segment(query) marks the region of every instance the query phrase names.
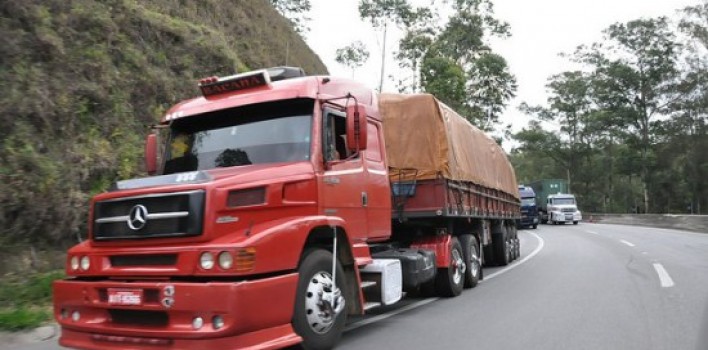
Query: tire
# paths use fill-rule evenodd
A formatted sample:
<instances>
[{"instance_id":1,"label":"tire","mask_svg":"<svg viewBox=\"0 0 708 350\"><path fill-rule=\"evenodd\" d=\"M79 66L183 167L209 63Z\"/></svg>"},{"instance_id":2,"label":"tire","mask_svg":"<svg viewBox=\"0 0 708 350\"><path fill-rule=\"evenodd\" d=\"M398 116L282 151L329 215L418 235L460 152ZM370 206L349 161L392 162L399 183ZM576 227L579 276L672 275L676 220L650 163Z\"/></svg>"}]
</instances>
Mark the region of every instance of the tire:
<instances>
[{"instance_id":1,"label":"tire","mask_svg":"<svg viewBox=\"0 0 708 350\"><path fill-rule=\"evenodd\" d=\"M508 265L510 256L509 251L509 247L506 228L505 226L501 226L501 232L494 235L492 242L494 253L494 260L496 265L500 266L504 266Z\"/></svg>"},{"instance_id":2,"label":"tire","mask_svg":"<svg viewBox=\"0 0 708 350\"><path fill-rule=\"evenodd\" d=\"M532 229L537 229L537 226L539 225L535 224L532 226Z\"/></svg>"},{"instance_id":3,"label":"tire","mask_svg":"<svg viewBox=\"0 0 708 350\"><path fill-rule=\"evenodd\" d=\"M573 221L573 225L578 225L578 221Z\"/></svg>"},{"instance_id":4,"label":"tire","mask_svg":"<svg viewBox=\"0 0 708 350\"><path fill-rule=\"evenodd\" d=\"M292 323L295 331L303 340L301 346L305 349L332 349L340 338L345 326L347 313L346 307L336 316L332 317L331 313L327 316L320 316L328 312L321 309L316 313L313 309L316 302L314 298L318 298L318 293L312 291L321 291L327 281L331 282L332 254L328 251L320 249L305 251L298 270L299 277ZM338 261L336 268L336 285L342 292L342 296L346 295L346 288L343 269ZM329 324L313 322L318 321L329 321Z\"/></svg>"},{"instance_id":5,"label":"tire","mask_svg":"<svg viewBox=\"0 0 708 350\"><path fill-rule=\"evenodd\" d=\"M464 288L474 288L480 279L481 268L479 246L475 237L470 234L465 234L458 237L462 248L464 258L466 265L466 269L464 275Z\"/></svg>"},{"instance_id":6,"label":"tire","mask_svg":"<svg viewBox=\"0 0 708 350\"><path fill-rule=\"evenodd\" d=\"M464 256L461 244L455 236L452 239L450 250L450 267L438 269L435 281L435 289L439 296L446 297L454 297L461 294L464 284L464 271L459 271L466 267L463 256Z\"/></svg>"},{"instance_id":7,"label":"tire","mask_svg":"<svg viewBox=\"0 0 708 350\"><path fill-rule=\"evenodd\" d=\"M515 248L516 246L516 255L517 259L520 258L520 239L516 238L515 239L516 243Z\"/></svg>"}]
</instances>

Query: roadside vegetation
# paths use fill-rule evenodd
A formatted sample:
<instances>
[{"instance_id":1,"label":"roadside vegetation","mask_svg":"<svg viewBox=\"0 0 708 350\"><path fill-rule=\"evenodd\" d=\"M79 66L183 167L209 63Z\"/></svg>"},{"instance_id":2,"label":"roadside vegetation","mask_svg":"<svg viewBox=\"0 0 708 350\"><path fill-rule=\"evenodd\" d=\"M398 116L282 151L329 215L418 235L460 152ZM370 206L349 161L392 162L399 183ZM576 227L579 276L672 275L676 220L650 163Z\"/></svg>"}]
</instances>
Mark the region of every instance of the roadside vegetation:
<instances>
[{"instance_id":1,"label":"roadside vegetation","mask_svg":"<svg viewBox=\"0 0 708 350\"><path fill-rule=\"evenodd\" d=\"M679 213L708 214L708 117L708 3L704 2L657 18L645 18L611 25L603 32L604 40L596 43L581 43L577 50L564 56L581 66L580 70L559 72L548 79L547 90L550 96L546 104L541 106L522 105L521 109L532 117L530 124L512 137L520 146L511 153L520 182L543 178L562 178L568 180L572 192L578 196L584 211L614 213Z\"/></svg>"},{"instance_id":2,"label":"roadside vegetation","mask_svg":"<svg viewBox=\"0 0 708 350\"><path fill-rule=\"evenodd\" d=\"M137 1L133 0L28 0L24 1L3 1L0 5L0 111L0 221L0 244L31 244L42 248L55 246L59 242L75 241L84 234L89 197L107 190L116 180L144 175L142 168L142 142L148 126L157 122L174 103L198 94L197 81L204 76L227 75L253 68L288 64L302 67L310 74L326 73L326 68L292 27L292 21L281 16L268 0L240 1L209 0L190 2L166 0Z\"/></svg>"},{"instance_id":3,"label":"roadside vegetation","mask_svg":"<svg viewBox=\"0 0 708 350\"><path fill-rule=\"evenodd\" d=\"M60 270L42 273L24 274L10 274L0 277L0 330L13 331L36 327L51 319L52 315L51 300L52 302L51 285L54 280L62 278L65 274Z\"/></svg>"}]
</instances>

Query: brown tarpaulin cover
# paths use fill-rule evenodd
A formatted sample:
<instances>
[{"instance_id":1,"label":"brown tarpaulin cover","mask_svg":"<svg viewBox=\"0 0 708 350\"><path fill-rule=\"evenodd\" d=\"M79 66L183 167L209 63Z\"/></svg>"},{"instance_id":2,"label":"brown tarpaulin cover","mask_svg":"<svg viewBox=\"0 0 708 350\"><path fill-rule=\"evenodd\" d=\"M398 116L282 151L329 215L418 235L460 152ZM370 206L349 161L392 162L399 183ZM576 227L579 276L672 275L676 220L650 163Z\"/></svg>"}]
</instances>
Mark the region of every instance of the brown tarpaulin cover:
<instances>
[{"instance_id":1,"label":"brown tarpaulin cover","mask_svg":"<svg viewBox=\"0 0 708 350\"><path fill-rule=\"evenodd\" d=\"M518 189L514 171L503 150L496 142L451 109L429 94L404 95L400 94L380 94L379 99L379 106L384 125L386 148L392 181L405 180L413 180L414 172L399 169L417 169L416 179L434 179L440 176L448 179L467 181L505 192L518 198Z\"/></svg>"}]
</instances>

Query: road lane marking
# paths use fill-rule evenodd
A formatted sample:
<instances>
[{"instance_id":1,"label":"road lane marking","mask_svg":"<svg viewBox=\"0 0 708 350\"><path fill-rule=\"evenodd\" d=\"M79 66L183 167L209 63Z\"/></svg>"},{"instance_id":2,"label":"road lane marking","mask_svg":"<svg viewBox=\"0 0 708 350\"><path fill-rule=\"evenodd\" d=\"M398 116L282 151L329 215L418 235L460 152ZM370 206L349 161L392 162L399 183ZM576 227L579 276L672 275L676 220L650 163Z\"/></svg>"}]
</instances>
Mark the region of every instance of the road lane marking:
<instances>
[{"instance_id":1,"label":"road lane marking","mask_svg":"<svg viewBox=\"0 0 708 350\"><path fill-rule=\"evenodd\" d=\"M665 288L672 287L674 286L674 283L670 276L661 263L653 263L653 266L656 271L658 275L660 280L661 286Z\"/></svg>"},{"instance_id":2,"label":"road lane marking","mask_svg":"<svg viewBox=\"0 0 708 350\"><path fill-rule=\"evenodd\" d=\"M628 241L621 239L620 238L620 242L630 247L634 247L636 246L632 243Z\"/></svg>"},{"instance_id":3,"label":"road lane marking","mask_svg":"<svg viewBox=\"0 0 708 350\"><path fill-rule=\"evenodd\" d=\"M586 232L596 235L598 235L598 233L594 231L586 230Z\"/></svg>"},{"instance_id":4,"label":"road lane marking","mask_svg":"<svg viewBox=\"0 0 708 350\"><path fill-rule=\"evenodd\" d=\"M505 268L501 270L484 277L483 281L489 280L495 277L507 272L516 267L517 267L532 258L539 253L544 246L545 242L540 236L532 232L524 231L532 235L537 239L539 243L535 250L523 259L516 262Z\"/></svg>"},{"instance_id":5,"label":"road lane marking","mask_svg":"<svg viewBox=\"0 0 708 350\"><path fill-rule=\"evenodd\" d=\"M439 297L433 297L418 301L395 310L379 315L349 324L345 327L344 332L347 332L361 327L370 324L389 318L396 315L431 303L440 299ZM484 277L484 278L480 283L498 276L508 271L521 265L539 253L544 246L544 241L538 234L528 231L523 231L532 235L540 242L534 251L524 258L512 264L501 270Z\"/></svg>"}]
</instances>

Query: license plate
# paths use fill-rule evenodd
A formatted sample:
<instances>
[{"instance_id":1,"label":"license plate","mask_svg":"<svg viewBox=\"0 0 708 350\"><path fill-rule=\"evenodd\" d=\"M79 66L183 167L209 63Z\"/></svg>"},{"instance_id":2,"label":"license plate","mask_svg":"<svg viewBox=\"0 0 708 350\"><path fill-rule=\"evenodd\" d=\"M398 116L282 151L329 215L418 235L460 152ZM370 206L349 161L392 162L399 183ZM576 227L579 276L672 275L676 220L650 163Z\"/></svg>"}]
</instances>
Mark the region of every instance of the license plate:
<instances>
[{"instance_id":1,"label":"license plate","mask_svg":"<svg viewBox=\"0 0 708 350\"><path fill-rule=\"evenodd\" d=\"M141 305L143 297L143 291L139 289L122 289L108 288L108 300L109 304L116 305Z\"/></svg>"},{"instance_id":2,"label":"license plate","mask_svg":"<svg viewBox=\"0 0 708 350\"><path fill-rule=\"evenodd\" d=\"M571 215L567 215L565 216L566 220L572 220L573 218L573 216Z\"/></svg>"}]
</instances>

